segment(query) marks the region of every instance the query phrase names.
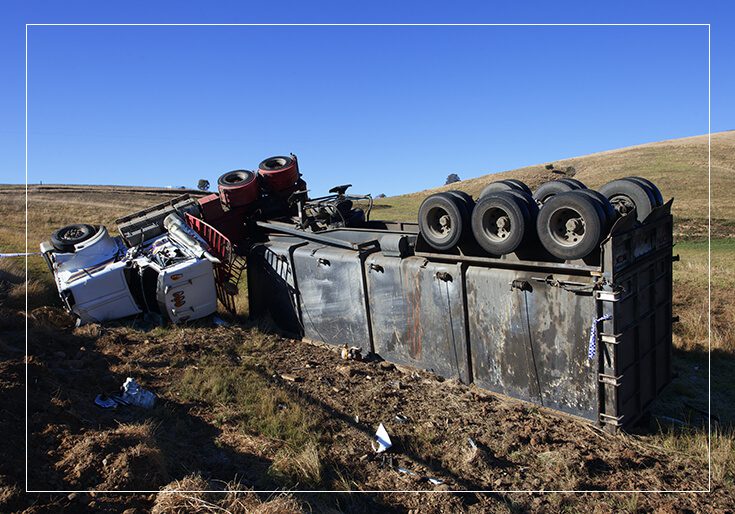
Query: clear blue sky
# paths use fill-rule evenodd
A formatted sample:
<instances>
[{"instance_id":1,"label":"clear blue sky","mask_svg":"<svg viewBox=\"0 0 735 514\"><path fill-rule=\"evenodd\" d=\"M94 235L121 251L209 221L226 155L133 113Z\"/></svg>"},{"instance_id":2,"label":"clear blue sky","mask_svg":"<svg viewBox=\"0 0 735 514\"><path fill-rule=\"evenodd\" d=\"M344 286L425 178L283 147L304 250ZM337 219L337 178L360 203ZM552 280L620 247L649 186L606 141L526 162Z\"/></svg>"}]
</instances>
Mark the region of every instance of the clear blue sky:
<instances>
[{"instance_id":1,"label":"clear blue sky","mask_svg":"<svg viewBox=\"0 0 735 514\"><path fill-rule=\"evenodd\" d=\"M353 183L355 192L398 194L440 185L450 172L465 178L612 148L707 133L707 27L63 27L33 26L28 28L28 182L194 186L200 177L215 182L220 173L237 168L253 168L268 155L296 152L313 193L321 193L336 183ZM304 2L266 5L237 2L27 2L2 3L0 48L4 77L0 84L0 182L24 182L24 36L26 23L196 23L323 22L418 23L431 22L528 23L712 23L712 131L734 129L733 6L727 2L649 2L581 3L506 4L434 3L369 4Z\"/></svg>"}]
</instances>

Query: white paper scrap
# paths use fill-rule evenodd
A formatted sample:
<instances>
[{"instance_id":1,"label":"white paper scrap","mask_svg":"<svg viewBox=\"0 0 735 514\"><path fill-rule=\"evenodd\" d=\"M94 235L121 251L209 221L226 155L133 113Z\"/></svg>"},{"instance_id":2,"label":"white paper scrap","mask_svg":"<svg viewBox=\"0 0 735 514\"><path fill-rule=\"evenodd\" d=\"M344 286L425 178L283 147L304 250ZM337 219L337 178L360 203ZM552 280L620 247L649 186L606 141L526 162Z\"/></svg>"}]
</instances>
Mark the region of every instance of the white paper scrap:
<instances>
[{"instance_id":1,"label":"white paper scrap","mask_svg":"<svg viewBox=\"0 0 735 514\"><path fill-rule=\"evenodd\" d=\"M383 424L381 423L378 428L375 435L375 439L378 444L378 448L374 450L378 453L384 452L392 446L392 443L390 437L385 428Z\"/></svg>"}]
</instances>

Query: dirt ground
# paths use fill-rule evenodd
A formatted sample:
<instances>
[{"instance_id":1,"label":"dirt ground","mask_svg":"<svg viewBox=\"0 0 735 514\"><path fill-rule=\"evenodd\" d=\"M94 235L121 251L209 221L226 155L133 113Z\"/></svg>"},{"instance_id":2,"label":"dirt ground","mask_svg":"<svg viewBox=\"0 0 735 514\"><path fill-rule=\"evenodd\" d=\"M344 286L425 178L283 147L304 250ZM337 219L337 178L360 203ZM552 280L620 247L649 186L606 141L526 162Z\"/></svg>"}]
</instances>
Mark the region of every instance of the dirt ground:
<instances>
[{"instance_id":1,"label":"dirt ground","mask_svg":"<svg viewBox=\"0 0 735 514\"><path fill-rule=\"evenodd\" d=\"M711 494L506 493L454 493L449 491L707 489L707 470L700 456L660 446L644 426L639 434L608 436L590 424L422 372L380 361L342 361L339 349L297 341L244 326L216 327L204 323L184 328L153 328L137 322L76 328L62 310L45 306L31 311L28 318L28 486L30 490L106 490L213 489L222 493L168 493L114 494L102 493L24 494L24 376L25 316L21 310L0 309L0 433L0 445L0 512L192 512L529 512L733 512L732 476L714 485ZM93 403L97 393L114 393L129 375L160 396L156 406L149 410L131 406L106 411ZM387 453L377 454L371 447L374 432L382 422L394 443ZM384 491L427 490L432 494L296 493L301 490ZM282 491L262 494L232 493L232 489Z\"/></svg>"}]
</instances>

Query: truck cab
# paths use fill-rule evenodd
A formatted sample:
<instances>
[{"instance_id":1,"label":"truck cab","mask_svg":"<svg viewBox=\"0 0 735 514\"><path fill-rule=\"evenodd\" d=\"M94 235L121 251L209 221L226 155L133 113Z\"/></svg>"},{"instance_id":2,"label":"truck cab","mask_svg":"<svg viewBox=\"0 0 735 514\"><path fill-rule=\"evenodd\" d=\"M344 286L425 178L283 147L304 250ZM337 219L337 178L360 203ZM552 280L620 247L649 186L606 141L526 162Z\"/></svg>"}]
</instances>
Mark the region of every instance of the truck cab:
<instances>
[{"instance_id":1,"label":"truck cab","mask_svg":"<svg viewBox=\"0 0 735 514\"><path fill-rule=\"evenodd\" d=\"M208 253L206 244L186 226L180 216L192 203L183 201L146 210L118 225L122 235L111 237L106 227L79 224L66 226L54 232L50 240L41 243L40 248L53 277L65 308L77 318L79 324L99 322L147 313L152 313L174 323L201 318L211 314L218 308L213 263L219 262Z\"/></svg>"}]
</instances>

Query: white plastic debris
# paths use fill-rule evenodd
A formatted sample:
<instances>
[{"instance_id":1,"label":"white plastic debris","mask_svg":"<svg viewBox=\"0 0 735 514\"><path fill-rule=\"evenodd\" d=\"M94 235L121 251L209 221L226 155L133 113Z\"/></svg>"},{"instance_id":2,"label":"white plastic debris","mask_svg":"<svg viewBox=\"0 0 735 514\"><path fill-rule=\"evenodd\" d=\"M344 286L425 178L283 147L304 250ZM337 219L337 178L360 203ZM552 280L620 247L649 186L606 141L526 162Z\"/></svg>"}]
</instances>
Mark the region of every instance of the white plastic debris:
<instances>
[{"instance_id":1,"label":"white plastic debris","mask_svg":"<svg viewBox=\"0 0 735 514\"><path fill-rule=\"evenodd\" d=\"M344 360L362 360L361 348L353 346L354 347L349 347L345 344L341 349L341 358Z\"/></svg>"},{"instance_id":2,"label":"white plastic debris","mask_svg":"<svg viewBox=\"0 0 735 514\"><path fill-rule=\"evenodd\" d=\"M444 481L443 480L431 477L427 477L427 479L431 484L436 485L440 485L444 483Z\"/></svg>"},{"instance_id":3,"label":"white plastic debris","mask_svg":"<svg viewBox=\"0 0 735 514\"><path fill-rule=\"evenodd\" d=\"M414 472L408 469L400 467L398 467L397 470L402 473L407 474L411 476L415 476L418 475Z\"/></svg>"},{"instance_id":4,"label":"white plastic debris","mask_svg":"<svg viewBox=\"0 0 735 514\"><path fill-rule=\"evenodd\" d=\"M378 428L375 435L375 439L377 443L377 449L374 444L373 448L377 453L382 453L389 449L392 445L390 437L385 428L383 424L381 423Z\"/></svg>"},{"instance_id":5,"label":"white plastic debris","mask_svg":"<svg viewBox=\"0 0 735 514\"><path fill-rule=\"evenodd\" d=\"M136 405L145 408L151 408L154 404L156 400L155 394L141 387L132 377L128 377L122 387L123 392L122 399L125 402L132 405Z\"/></svg>"}]
</instances>

